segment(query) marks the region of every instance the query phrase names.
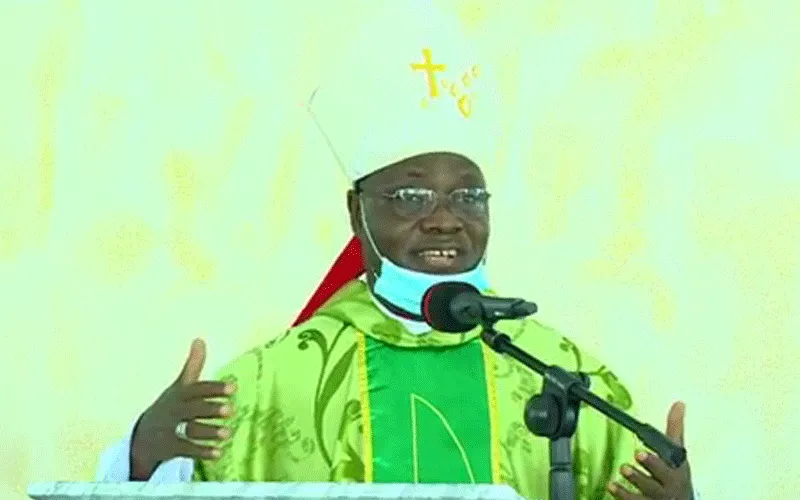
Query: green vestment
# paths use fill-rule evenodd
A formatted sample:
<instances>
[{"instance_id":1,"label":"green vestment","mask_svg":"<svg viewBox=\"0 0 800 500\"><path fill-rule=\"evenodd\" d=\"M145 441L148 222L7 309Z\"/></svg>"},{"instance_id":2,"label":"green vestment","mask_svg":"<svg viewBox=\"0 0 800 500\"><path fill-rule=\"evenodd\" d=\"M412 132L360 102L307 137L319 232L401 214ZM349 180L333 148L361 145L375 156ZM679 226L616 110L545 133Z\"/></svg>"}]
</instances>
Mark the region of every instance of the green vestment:
<instances>
[{"instance_id":1,"label":"green vestment","mask_svg":"<svg viewBox=\"0 0 800 500\"><path fill-rule=\"evenodd\" d=\"M532 435L522 420L525 403L542 389L541 377L511 359L494 353L481 342L478 329L466 334L431 333L415 336L376 307L365 284L355 280L343 288L309 319L264 346L251 350L222 369L218 379L235 381L239 388L233 400L235 414L227 422L234 434L222 447L222 458L216 461L196 461L195 481L474 483L508 484L527 498L548 499L549 440ZM632 463L635 451L642 446L634 435L587 406L582 408L572 446L578 496L581 500L612 499L604 490L611 479L629 486L618 470L623 463ZM496 330L509 334L516 344L547 363L590 374L592 391L629 412L632 404L629 393L612 372L556 332L530 319L522 321L500 321Z\"/></svg>"}]
</instances>

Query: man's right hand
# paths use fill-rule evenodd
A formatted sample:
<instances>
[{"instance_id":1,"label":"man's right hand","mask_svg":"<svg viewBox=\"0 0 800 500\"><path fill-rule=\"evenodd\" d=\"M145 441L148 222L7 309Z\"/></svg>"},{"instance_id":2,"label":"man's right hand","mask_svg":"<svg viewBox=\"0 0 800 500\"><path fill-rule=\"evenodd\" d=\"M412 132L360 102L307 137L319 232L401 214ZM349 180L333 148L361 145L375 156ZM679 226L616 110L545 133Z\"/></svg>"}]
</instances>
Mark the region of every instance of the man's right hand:
<instances>
[{"instance_id":1,"label":"man's right hand","mask_svg":"<svg viewBox=\"0 0 800 500\"><path fill-rule=\"evenodd\" d=\"M233 409L227 399L237 390L233 384L213 381L198 381L205 362L206 350L204 342L198 338L192 344L188 358L179 376L142 415L134 431L131 444L130 480L146 482L160 463L176 457L186 457L209 460L219 458L221 452L214 446L204 446L179 438L175 431L180 422L187 422L186 434L189 439L208 441L223 441L231 436L228 428L201 423L195 419L214 419L231 417ZM208 398L225 398L226 402L210 402Z\"/></svg>"}]
</instances>

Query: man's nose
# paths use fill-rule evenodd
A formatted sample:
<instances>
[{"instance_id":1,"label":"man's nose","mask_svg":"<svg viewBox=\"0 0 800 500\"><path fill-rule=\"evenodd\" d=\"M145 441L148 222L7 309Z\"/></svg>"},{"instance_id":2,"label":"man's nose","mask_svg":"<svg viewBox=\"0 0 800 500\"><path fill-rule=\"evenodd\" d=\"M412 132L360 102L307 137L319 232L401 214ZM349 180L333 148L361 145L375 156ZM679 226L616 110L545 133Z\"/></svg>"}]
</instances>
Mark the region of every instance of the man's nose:
<instances>
[{"instance_id":1,"label":"man's nose","mask_svg":"<svg viewBox=\"0 0 800 500\"><path fill-rule=\"evenodd\" d=\"M440 201L432 213L427 217L422 220L422 228L426 231L445 233L454 233L463 230L464 226L463 221L452 213L447 203Z\"/></svg>"}]
</instances>

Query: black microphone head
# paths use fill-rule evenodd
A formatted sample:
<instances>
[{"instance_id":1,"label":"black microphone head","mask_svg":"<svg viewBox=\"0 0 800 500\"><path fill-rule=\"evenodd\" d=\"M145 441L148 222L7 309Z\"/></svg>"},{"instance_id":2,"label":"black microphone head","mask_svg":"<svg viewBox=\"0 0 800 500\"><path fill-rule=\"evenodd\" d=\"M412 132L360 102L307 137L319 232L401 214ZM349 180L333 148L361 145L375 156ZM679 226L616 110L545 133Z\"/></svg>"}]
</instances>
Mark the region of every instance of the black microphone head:
<instances>
[{"instance_id":1,"label":"black microphone head","mask_svg":"<svg viewBox=\"0 0 800 500\"><path fill-rule=\"evenodd\" d=\"M479 294L478 289L467 283L454 281L439 283L429 288L423 296L422 305L422 315L428 325L441 332L460 333L468 331L475 327L475 324L465 324L453 316L451 309L452 301L462 293L470 293Z\"/></svg>"}]
</instances>

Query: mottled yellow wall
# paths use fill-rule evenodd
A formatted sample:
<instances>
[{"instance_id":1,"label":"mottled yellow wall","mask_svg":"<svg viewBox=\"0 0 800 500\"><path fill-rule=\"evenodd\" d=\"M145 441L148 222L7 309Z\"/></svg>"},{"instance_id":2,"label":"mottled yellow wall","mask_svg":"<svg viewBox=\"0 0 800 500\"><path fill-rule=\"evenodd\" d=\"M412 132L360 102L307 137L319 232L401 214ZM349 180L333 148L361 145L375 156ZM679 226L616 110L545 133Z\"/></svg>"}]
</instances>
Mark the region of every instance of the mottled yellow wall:
<instances>
[{"instance_id":1,"label":"mottled yellow wall","mask_svg":"<svg viewBox=\"0 0 800 500\"><path fill-rule=\"evenodd\" d=\"M0 354L0 499L19 499L29 481L91 479L100 451L122 435L134 418L177 373L193 336L204 335L210 347L209 372L245 349L277 334L295 315L349 235L344 209L345 183L299 107L326 68L326 59L346 42L347 28L368 13L370 1L246 2L1 1L0 10ZM706 499L788 499L800 496L800 391L795 370L800 352L800 1L696 0L604 2L452 0L441 5L458 10L474 33L482 33L501 60L507 101L505 142L491 179L494 223L490 260L496 289L538 301L541 319L566 332L610 364L631 387L641 406L639 416L663 428L668 405L677 397L688 401L688 446L697 481Z\"/></svg>"}]
</instances>

